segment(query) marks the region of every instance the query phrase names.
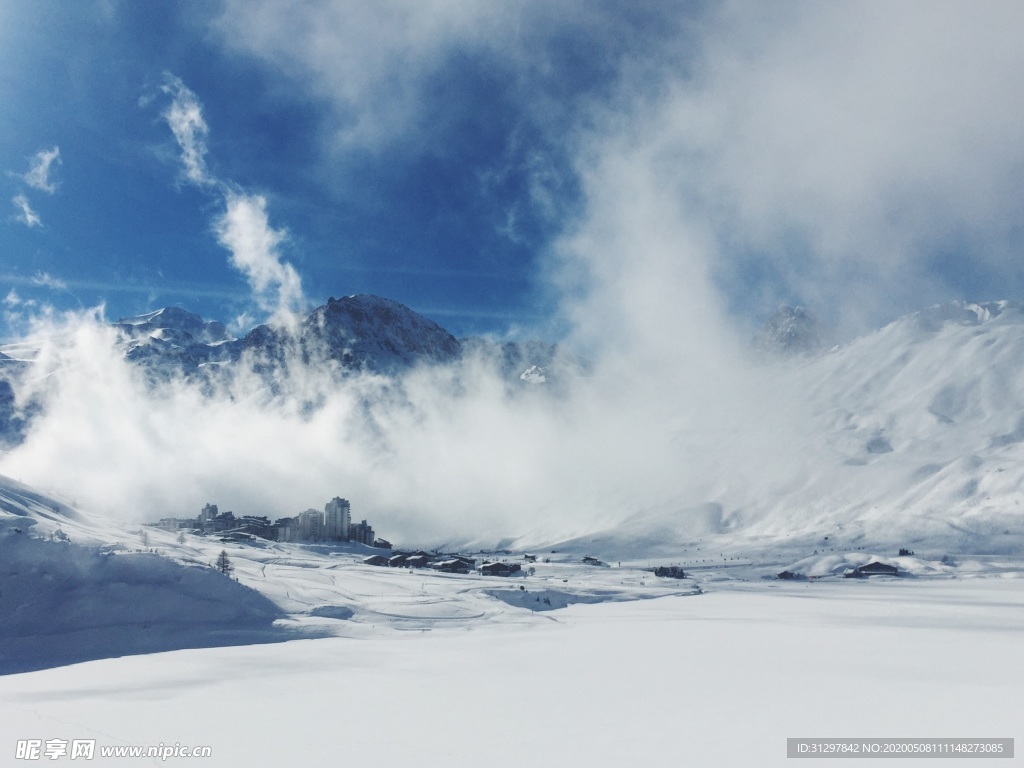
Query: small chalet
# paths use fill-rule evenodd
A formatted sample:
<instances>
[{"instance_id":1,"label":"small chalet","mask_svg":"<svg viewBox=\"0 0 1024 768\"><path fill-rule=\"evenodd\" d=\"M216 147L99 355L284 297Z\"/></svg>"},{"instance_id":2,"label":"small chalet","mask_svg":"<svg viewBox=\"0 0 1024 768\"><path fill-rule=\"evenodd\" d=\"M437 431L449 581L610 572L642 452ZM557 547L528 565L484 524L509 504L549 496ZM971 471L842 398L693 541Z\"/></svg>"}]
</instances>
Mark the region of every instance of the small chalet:
<instances>
[{"instance_id":1,"label":"small chalet","mask_svg":"<svg viewBox=\"0 0 1024 768\"><path fill-rule=\"evenodd\" d=\"M383 555L376 554L365 558L361 561L365 564L375 566L389 566L389 558Z\"/></svg>"},{"instance_id":2,"label":"small chalet","mask_svg":"<svg viewBox=\"0 0 1024 768\"><path fill-rule=\"evenodd\" d=\"M509 563L493 562L491 563L485 563L479 567L479 572L483 575L500 576L507 577L521 570L520 564L516 563Z\"/></svg>"},{"instance_id":3,"label":"small chalet","mask_svg":"<svg viewBox=\"0 0 1024 768\"><path fill-rule=\"evenodd\" d=\"M422 568L427 567L430 562L430 556L426 554L415 554L407 557L404 564L409 567Z\"/></svg>"},{"instance_id":4,"label":"small chalet","mask_svg":"<svg viewBox=\"0 0 1024 768\"><path fill-rule=\"evenodd\" d=\"M456 558L435 562L431 567L439 571L447 573L469 574L470 568L463 559Z\"/></svg>"},{"instance_id":5,"label":"small chalet","mask_svg":"<svg viewBox=\"0 0 1024 768\"><path fill-rule=\"evenodd\" d=\"M844 576L848 578L854 578L867 577L877 575L888 575L893 576L898 575L899 572L897 567L875 561L846 572Z\"/></svg>"},{"instance_id":6,"label":"small chalet","mask_svg":"<svg viewBox=\"0 0 1024 768\"><path fill-rule=\"evenodd\" d=\"M239 530L234 530L225 533L219 540L223 542L243 542L255 540L257 537L250 533Z\"/></svg>"},{"instance_id":7,"label":"small chalet","mask_svg":"<svg viewBox=\"0 0 1024 768\"><path fill-rule=\"evenodd\" d=\"M388 559L388 565L391 567L405 567L408 556L404 554L396 554Z\"/></svg>"},{"instance_id":8,"label":"small chalet","mask_svg":"<svg viewBox=\"0 0 1024 768\"><path fill-rule=\"evenodd\" d=\"M584 564L594 566L605 566L606 564L597 558L590 556L584 556L581 561Z\"/></svg>"}]
</instances>

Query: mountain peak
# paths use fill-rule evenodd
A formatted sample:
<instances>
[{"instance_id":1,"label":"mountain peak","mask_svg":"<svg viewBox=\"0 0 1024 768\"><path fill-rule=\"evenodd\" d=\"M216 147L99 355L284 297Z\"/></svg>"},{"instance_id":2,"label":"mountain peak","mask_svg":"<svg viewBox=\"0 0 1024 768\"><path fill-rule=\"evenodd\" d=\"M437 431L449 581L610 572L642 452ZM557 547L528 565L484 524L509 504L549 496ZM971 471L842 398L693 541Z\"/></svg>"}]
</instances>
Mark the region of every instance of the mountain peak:
<instances>
[{"instance_id":1,"label":"mountain peak","mask_svg":"<svg viewBox=\"0 0 1024 768\"><path fill-rule=\"evenodd\" d=\"M327 356L348 365L359 365L378 372L389 372L421 362L449 362L459 355L461 346L457 339L439 325L397 301L370 294L357 294L337 299L331 296L326 304L314 310L302 325L301 338L305 346L320 346Z\"/></svg>"},{"instance_id":2,"label":"mountain peak","mask_svg":"<svg viewBox=\"0 0 1024 768\"><path fill-rule=\"evenodd\" d=\"M802 306L781 305L765 324L758 334L756 339L759 346L768 351L791 354L812 353L824 347L824 332L821 324L815 316Z\"/></svg>"},{"instance_id":3,"label":"mountain peak","mask_svg":"<svg viewBox=\"0 0 1024 768\"><path fill-rule=\"evenodd\" d=\"M131 338L155 337L160 338L173 334L160 333L160 331L170 331L185 334L196 342L210 344L231 339L224 324L216 321L206 321L198 315L177 307L166 307L138 316L118 320L114 325Z\"/></svg>"}]
</instances>

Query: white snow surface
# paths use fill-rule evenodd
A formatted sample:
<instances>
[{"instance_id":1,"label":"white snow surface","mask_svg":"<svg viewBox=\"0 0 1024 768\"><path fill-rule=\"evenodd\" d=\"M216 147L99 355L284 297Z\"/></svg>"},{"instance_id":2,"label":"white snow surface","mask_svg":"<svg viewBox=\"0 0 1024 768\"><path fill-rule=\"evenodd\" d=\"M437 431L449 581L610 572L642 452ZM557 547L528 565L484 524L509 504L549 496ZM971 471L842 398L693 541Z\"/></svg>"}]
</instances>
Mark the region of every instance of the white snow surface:
<instances>
[{"instance_id":1,"label":"white snow surface","mask_svg":"<svg viewBox=\"0 0 1024 768\"><path fill-rule=\"evenodd\" d=\"M5 478L0 479L0 672L0 713L9 757L23 739L94 739L99 747L176 745L211 747L212 757L195 763L233 768L300 764L589 765L606 766L669 762L713 766L786 766L786 737L1021 737L1020 696L1024 679L1019 653L1024 636L1024 563L1019 556L974 556L944 563L919 555L893 558L873 551L795 557L798 548L766 553L692 553L688 580L655 578L643 560L587 567L571 552L539 553L534 573L505 579L363 565L366 548L235 543L113 524ZM897 564L906 577L854 580L835 575L841 567L876 559ZM186 759L104 757L97 751L93 766L176 764ZM773 580L778 560L812 577L796 583ZM236 581L208 567L223 548L235 566Z\"/></svg>"},{"instance_id":2,"label":"white snow surface","mask_svg":"<svg viewBox=\"0 0 1024 768\"><path fill-rule=\"evenodd\" d=\"M956 302L909 315L873 333L819 354L765 359L764 384L792 394L791 434L779 435L779 453L749 457L732 467L728 450L722 449L723 477L709 479L707 497L671 499L639 510L619 524L575 538L574 543L608 556L667 554L710 540L749 550L799 542L809 548L884 548L893 543L906 548L988 553L1018 553L1024 550L1024 342L1024 307L1004 301L981 304ZM751 423L741 428L755 434L763 425Z\"/></svg>"},{"instance_id":3,"label":"white snow surface","mask_svg":"<svg viewBox=\"0 0 1024 768\"><path fill-rule=\"evenodd\" d=\"M1020 745L1020 691L1024 685L1024 665L1019 664L1024 596L1017 582L989 579L857 584L738 585L699 596L573 606L544 621L524 621L511 612L474 623L422 633L395 633L377 625L361 636L175 652L100 661L4 678L0 709L11 751L14 738L95 739L100 746L175 744L211 746L212 758L194 763L229 767L350 764L355 765L618 765L784 766L787 737L1014 737ZM158 760L95 759L95 765L156 765ZM886 761L851 760L842 765L887 765ZM963 760L958 765L986 765L990 762Z\"/></svg>"}]
</instances>

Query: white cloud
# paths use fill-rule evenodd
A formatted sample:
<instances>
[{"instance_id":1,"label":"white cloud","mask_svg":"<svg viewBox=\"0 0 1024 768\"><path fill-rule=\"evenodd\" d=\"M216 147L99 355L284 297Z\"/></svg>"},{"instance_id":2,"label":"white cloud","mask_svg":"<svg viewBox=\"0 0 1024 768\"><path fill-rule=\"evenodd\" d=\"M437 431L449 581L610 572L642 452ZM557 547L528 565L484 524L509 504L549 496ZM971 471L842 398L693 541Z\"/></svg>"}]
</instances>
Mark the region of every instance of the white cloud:
<instances>
[{"instance_id":1,"label":"white cloud","mask_svg":"<svg viewBox=\"0 0 1024 768\"><path fill-rule=\"evenodd\" d=\"M267 60L310 84L320 95L327 95L339 112L334 137L344 145L379 146L404 133L417 116L423 94L419 91L424 78L440 64L447 47L454 41L485 40L488 34L502 35L501 17L518 13L498 4L442 0L415 2L384 0L372 3L301 2L285 6L271 2L227 2L218 26L228 46Z\"/></svg>"},{"instance_id":2,"label":"white cloud","mask_svg":"<svg viewBox=\"0 0 1024 768\"><path fill-rule=\"evenodd\" d=\"M17 194L12 200L13 205L19 210L14 219L24 224L30 228L42 226L42 222L38 214L32 208L27 198L22 194Z\"/></svg>"},{"instance_id":3,"label":"white cloud","mask_svg":"<svg viewBox=\"0 0 1024 768\"><path fill-rule=\"evenodd\" d=\"M265 197L238 191L209 173L204 159L207 153L206 139L209 132L198 97L176 76L166 72L163 91L172 97L172 104L163 114L182 152L181 158L186 179L197 186L213 189L224 198L225 211L213 223L220 244L231 252L230 263L246 277L253 292L254 299L261 309L270 313L269 321L275 325L294 326L295 312L305 307L300 277L292 265L281 260L279 247L285 240L285 233L270 226Z\"/></svg>"},{"instance_id":4,"label":"white cloud","mask_svg":"<svg viewBox=\"0 0 1024 768\"><path fill-rule=\"evenodd\" d=\"M47 287L55 290L59 290L63 291L68 289L68 285L65 281L55 277L46 272L39 272L31 278L32 284L36 286Z\"/></svg>"},{"instance_id":5,"label":"white cloud","mask_svg":"<svg viewBox=\"0 0 1024 768\"><path fill-rule=\"evenodd\" d=\"M1004 275L1016 273L1020 196L1024 180L1024 55L1017 33L1024 21L1024 7L1007 2L973 6L944 2L785 3L766 12L755 3L733 2L718 6L703 23L701 58L694 72L667 73L661 100L635 113L627 133L661 172L658 187L676 203L676 215L711 232L718 246L703 266L741 281L752 267L774 271L784 290L859 324L874 322L949 296L950 275L934 265L935 254L955 250L962 265L986 275L997 290Z\"/></svg>"},{"instance_id":6,"label":"white cloud","mask_svg":"<svg viewBox=\"0 0 1024 768\"><path fill-rule=\"evenodd\" d=\"M294 322L294 314L305 306L300 277L293 266L280 258L279 247L286 237L283 232L270 227L265 200L262 196L230 193L226 197L226 211L214 224L219 243L231 252L231 264L246 276L261 309L271 313L271 323L288 325Z\"/></svg>"},{"instance_id":7,"label":"white cloud","mask_svg":"<svg viewBox=\"0 0 1024 768\"><path fill-rule=\"evenodd\" d=\"M438 76L454 61L503 74L504 96L535 118L565 109L565 92L547 92L547 86L563 87L553 80L566 59L567 36L574 36L573 45L594 45L595 56L606 56L605 66L614 65L615 53L608 52L637 31L611 4L574 0L552 3L539 0L499 3L470 0L379 0L371 3L306 0L284 4L270 0L227 0L214 27L227 49L262 60L332 108L333 120L325 127L327 148L342 151L354 148L382 150L400 139L404 147L427 146L436 137L434 124L474 104L447 104L438 109ZM647 8L648 17L667 16L665 9Z\"/></svg>"},{"instance_id":8,"label":"white cloud","mask_svg":"<svg viewBox=\"0 0 1024 768\"><path fill-rule=\"evenodd\" d=\"M191 183L201 186L216 185L216 181L207 171L205 159L207 152L206 140L209 130L202 113L202 107L195 93L185 86L181 79L165 72L165 83L162 87L163 92L173 97L171 104L162 114L182 151L181 159L184 167L185 178Z\"/></svg>"},{"instance_id":9,"label":"white cloud","mask_svg":"<svg viewBox=\"0 0 1024 768\"><path fill-rule=\"evenodd\" d=\"M720 298L762 318L778 301L800 299L857 327L927 303L950 298L958 287L948 265L936 267L937 254L986 279L993 291L1002 285L1001 276L1017 273L1014 260L1021 244L1019 200L1024 189L1024 49L1017 41L1024 10L1018 3L991 3L972 8L955 2L780 3L769 12L747 0L693 7L648 9L647 26L633 22L614 4L479 3L459 0L277 3L267 0L229 0L216 26L227 48L263 60L333 109L327 148L429 145L436 94L430 80L457 59L503 68L510 103L561 146L576 147L584 175L606 148L625 141L660 168L659 194L675 202L674 214L705 232L713 249L702 267ZM560 40L585 39L620 78L618 94L589 99L592 110L576 109L574 125L544 120L558 101L544 75L567 74L551 64ZM560 216L544 190L561 189L557 181L534 178L532 206ZM609 42L614 30L633 41L625 54ZM472 109L473 104L450 104L451 110ZM680 30L674 43L664 30Z\"/></svg>"},{"instance_id":10,"label":"white cloud","mask_svg":"<svg viewBox=\"0 0 1024 768\"><path fill-rule=\"evenodd\" d=\"M34 189L52 194L56 191L58 184L50 179L52 166L61 164L59 147L55 146L50 150L41 150L30 160L30 170L20 177L24 182Z\"/></svg>"}]
</instances>

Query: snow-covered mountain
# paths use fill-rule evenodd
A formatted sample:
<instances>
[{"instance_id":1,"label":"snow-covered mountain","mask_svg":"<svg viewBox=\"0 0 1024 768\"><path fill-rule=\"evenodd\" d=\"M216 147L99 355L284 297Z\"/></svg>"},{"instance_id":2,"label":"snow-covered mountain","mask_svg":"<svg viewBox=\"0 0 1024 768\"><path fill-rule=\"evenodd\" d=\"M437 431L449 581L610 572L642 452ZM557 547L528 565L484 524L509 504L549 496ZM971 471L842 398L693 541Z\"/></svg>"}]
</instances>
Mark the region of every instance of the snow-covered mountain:
<instances>
[{"instance_id":1,"label":"snow-covered mountain","mask_svg":"<svg viewBox=\"0 0 1024 768\"><path fill-rule=\"evenodd\" d=\"M314 357L318 355L336 361L349 368L362 368L381 373L395 373L421 363L447 363L455 359L462 351L459 341L439 325L398 302L371 295L356 295L338 299L330 298L326 304L315 309L303 323L300 332L300 341L307 355Z\"/></svg>"},{"instance_id":2,"label":"snow-covered mountain","mask_svg":"<svg viewBox=\"0 0 1024 768\"><path fill-rule=\"evenodd\" d=\"M804 307L794 307L783 305L770 317L755 339L755 343L768 352L792 354L817 352L826 345L827 333L818 319Z\"/></svg>"},{"instance_id":3,"label":"snow-covered mountain","mask_svg":"<svg viewBox=\"0 0 1024 768\"><path fill-rule=\"evenodd\" d=\"M173 371L193 372L202 365L213 362L225 362L238 358L238 344L221 322L203 320L200 316L179 308L167 307L144 315L119 320L113 325L120 333L126 359L143 366L153 372L162 372L169 375Z\"/></svg>"},{"instance_id":4,"label":"snow-covered mountain","mask_svg":"<svg viewBox=\"0 0 1024 768\"><path fill-rule=\"evenodd\" d=\"M207 321L186 310L170 307L136 317L118 320L113 326L119 331L125 358L163 379L179 373L193 375L202 368L235 363L245 354L261 368L285 367L301 362L308 365L331 364L340 374L360 372L398 375L420 364L449 364L467 353L493 357L505 377L517 381L527 370L532 374L521 380L533 382L545 379L536 372L541 368L554 373L579 366L568 356L560 353L556 345L537 341L500 343L480 338L459 340L435 322L394 300L363 294L329 300L305 317L294 332L261 324L239 339L231 337L221 322Z\"/></svg>"},{"instance_id":5,"label":"snow-covered mountain","mask_svg":"<svg viewBox=\"0 0 1024 768\"><path fill-rule=\"evenodd\" d=\"M0 352L0 449L18 444L24 438L24 431L35 410L34 404L26 404L19 406L17 402L14 385L26 371L29 364Z\"/></svg>"},{"instance_id":6,"label":"snow-covered mountain","mask_svg":"<svg viewBox=\"0 0 1024 768\"><path fill-rule=\"evenodd\" d=\"M891 542L894 546L952 551L1024 552L1024 305L1007 302L975 303L958 302L913 313L850 343L814 354L778 356L766 369L765 378L790 395L793 403L792 433L779 438L779 451L736 467L736 480L708 498L686 500L642 511L614 528L581 537L574 543L597 551L674 551L683 543L727 539L745 540L749 546L786 539L825 551L838 551ZM744 485L740 476L757 482Z\"/></svg>"},{"instance_id":7,"label":"snow-covered mountain","mask_svg":"<svg viewBox=\"0 0 1024 768\"><path fill-rule=\"evenodd\" d=\"M673 551L696 540L722 536L753 541L783 538L857 548L867 542L897 541L912 548L928 541L972 551L1010 551L1024 543L1024 486L1024 306L1006 302L972 304L960 302L920 311L849 343L825 349L798 341L801 354L751 355L750 370L772 403L789 403L792 413L777 414L771 423L740 422L722 435L682 435L679 442L694 441L697 450L722 456L713 466L718 475L697 491L667 492L633 509L609 529L607 521L582 530L579 546L609 557L621 551ZM510 385L528 391L539 385L556 397L573 394L572 386L552 387L560 379L587 381L587 369L556 346L538 342L504 345L481 339L458 340L438 325L396 302L369 295L331 300L308 316L293 335L261 325L241 339L230 338L223 326L180 310L163 310L115 324L126 359L161 377L182 372L201 379L246 363L280 378L300 364L338 373L327 385L345 387L345 377L357 370L392 376L417 366L480 359ZM0 357L0 424L9 443L18 442L29 416L16 402L11 382L32 368L29 354ZM789 341L810 339L808 315L793 310L770 324L779 352L795 351ZM557 526L544 533L524 531L523 544L559 541ZM759 434L760 454L743 445L733 454L728 443L743 444L747 434Z\"/></svg>"}]
</instances>

